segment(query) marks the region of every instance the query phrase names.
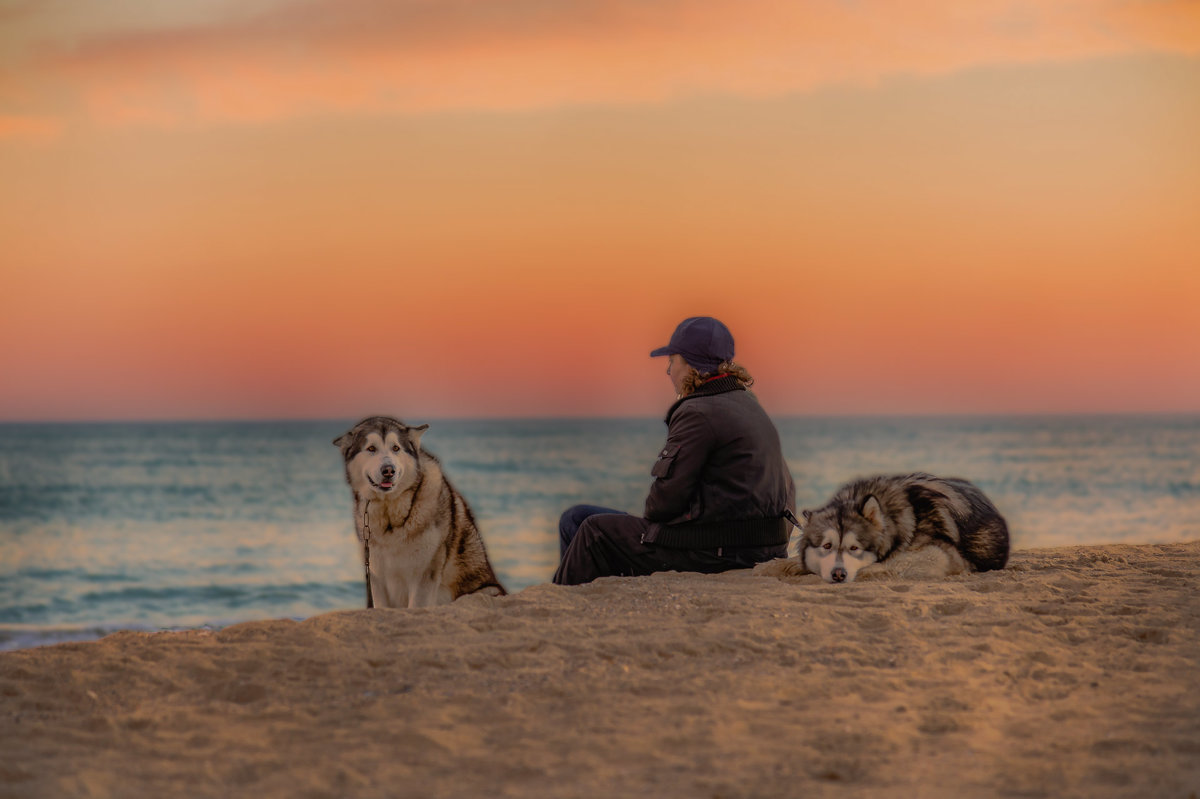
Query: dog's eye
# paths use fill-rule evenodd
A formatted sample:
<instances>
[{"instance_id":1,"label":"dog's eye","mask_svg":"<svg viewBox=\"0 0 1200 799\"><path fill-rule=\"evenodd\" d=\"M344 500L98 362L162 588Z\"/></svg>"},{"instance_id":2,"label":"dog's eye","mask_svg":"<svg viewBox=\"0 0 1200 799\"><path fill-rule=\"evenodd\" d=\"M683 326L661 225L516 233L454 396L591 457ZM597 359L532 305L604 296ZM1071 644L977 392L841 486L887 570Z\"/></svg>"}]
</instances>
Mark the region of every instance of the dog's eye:
<instances>
[{"instance_id":1,"label":"dog's eye","mask_svg":"<svg viewBox=\"0 0 1200 799\"><path fill-rule=\"evenodd\" d=\"M392 450L394 452L399 452L401 448L397 445L393 445Z\"/></svg>"},{"instance_id":2,"label":"dog's eye","mask_svg":"<svg viewBox=\"0 0 1200 799\"><path fill-rule=\"evenodd\" d=\"M377 451L377 447L373 445L367 447L367 451L373 453Z\"/></svg>"},{"instance_id":3,"label":"dog's eye","mask_svg":"<svg viewBox=\"0 0 1200 799\"><path fill-rule=\"evenodd\" d=\"M832 549L832 543L830 542L826 542L822 547L823 549L828 550Z\"/></svg>"},{"instance_id":4,"label":"dog's eye","mask_svg":"<svg viewBox=\"0 0 1200 799\"><path fill-rule=\"evenodd\" d=\"M849 551L853 552L857 552L859 549L858 545L853 545L849 547Z\"/></svg>"}]
</instances>

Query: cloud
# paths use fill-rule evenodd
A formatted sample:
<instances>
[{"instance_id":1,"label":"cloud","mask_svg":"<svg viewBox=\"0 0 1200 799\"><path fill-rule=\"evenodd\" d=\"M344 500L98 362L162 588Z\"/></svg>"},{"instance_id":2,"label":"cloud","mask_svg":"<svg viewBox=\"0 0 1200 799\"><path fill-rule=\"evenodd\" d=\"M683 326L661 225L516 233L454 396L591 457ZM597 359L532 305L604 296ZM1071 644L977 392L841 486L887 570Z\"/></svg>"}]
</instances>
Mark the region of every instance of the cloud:
<instances>
[{"instance_id":1,"label":"cloud","mask_svg":"<svg viewBox=\"0 0 1200 799\"><path fill-rule=\"evenodd\" d=\"M1200 55L1200 4L1186 0L1008 0L989 2L858 0L782 3L772 0L478 0L299 0L260 7L257 12L168 27L123 27L68 41L46 42L15 76L0 79L0 100L15 93L58 98L50 111L103 124L164 126L264 121L319 114L421 113L460 110L512 110L576 104L645 103L698 94L771 96L841 84L870 84L898 74L933 75L984 65L1070 60L1147 52ZM31 100L23 111L48 113Z\"/></svg>"}]
</instances>

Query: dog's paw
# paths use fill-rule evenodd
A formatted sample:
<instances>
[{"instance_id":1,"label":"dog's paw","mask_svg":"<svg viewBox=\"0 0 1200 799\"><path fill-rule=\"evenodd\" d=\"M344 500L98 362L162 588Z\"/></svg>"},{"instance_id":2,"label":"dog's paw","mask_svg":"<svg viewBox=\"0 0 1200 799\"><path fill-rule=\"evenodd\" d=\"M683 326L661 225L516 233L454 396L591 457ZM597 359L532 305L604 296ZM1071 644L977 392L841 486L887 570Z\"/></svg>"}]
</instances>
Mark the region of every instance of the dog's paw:
<instances>
[{"instance_id":1,"label":"dog's paw","mask_svg":"<svg viewBox=\"0 0 1200 799\"><path fill-rule=\"evenodd\" d=\"M889 567L887 563L880 562L876 562L863 567L858 570L854 577L854 582L865 581L872 581L885 580L896 576L893 570Z\"/></svg>"},{"instance_id":2,"label":"dog's paw","mask_svg":"<svg viewBox=\"0 0 1200 799\"><path fill-rule=\"evenodd\" d=\"M965 571L965 563L956 551L937 546L926 546L915 550L907 550L896 553L884 561L872 564L859 570L855 580L899 579L904 580L936 580Z\"/></svg>"},{"instance_id":3,"label":"dog's paw","mask_svg":"<svg viewBox=\"0 0 1200 799\"><path fill-rule=\"evenodd\" d=\"M751 572L756 576L772 577L779 578L804 576L811 573L799 559L793 558L781 558L756 564Z\"/></svg>"}]
</instances>

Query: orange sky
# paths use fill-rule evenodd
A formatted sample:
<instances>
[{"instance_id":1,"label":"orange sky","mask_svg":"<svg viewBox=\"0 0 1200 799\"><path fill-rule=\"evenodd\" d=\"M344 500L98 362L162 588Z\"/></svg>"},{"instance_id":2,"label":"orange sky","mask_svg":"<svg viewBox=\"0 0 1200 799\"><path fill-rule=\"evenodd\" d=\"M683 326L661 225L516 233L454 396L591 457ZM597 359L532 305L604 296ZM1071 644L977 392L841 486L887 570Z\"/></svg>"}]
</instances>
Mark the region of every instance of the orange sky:
<instances>
[{"instance_id":1,"label":"orange sky","mask_svg":"<svg viewBox=\"0 0 1200 799\"><path fill-rule=\"evenodd\" d=\"M170 3L0 0L0 419L350 417L383 411L405 417L659 414L671 400L664 362L646 357L685 315L713 314L728 322L765 405L775 414L1200 411L1200 4L1184 1L777 2L765 0L399 0L180 0Z\"/></svg>"}]
</instances>

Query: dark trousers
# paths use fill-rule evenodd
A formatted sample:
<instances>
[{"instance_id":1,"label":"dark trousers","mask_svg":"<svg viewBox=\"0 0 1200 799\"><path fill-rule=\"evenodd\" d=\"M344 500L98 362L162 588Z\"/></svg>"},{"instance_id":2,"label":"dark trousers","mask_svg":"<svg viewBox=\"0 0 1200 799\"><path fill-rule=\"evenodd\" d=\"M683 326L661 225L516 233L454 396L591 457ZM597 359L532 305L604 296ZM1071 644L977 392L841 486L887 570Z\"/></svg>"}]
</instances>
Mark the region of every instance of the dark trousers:
<instances>
[{"instance_id":1,"label":"dark trousers","mask_svg":"<svg viewBox=\"0 0 1200 799\"><path fill-rule=\"evenodd\" d=\"M642 543L642 535L649 530L651 523L640 517L600 506L577 505L563 513L559 525L561 562L552 580L555 584L570 585L586 583L603 576L642 576L662 571L682 571L706 573L716 573L738 568L749 568L760 562L786 556L786 545L767 547L727 547L701 550L668 548Z\"/></svg>"}]
</instances>

